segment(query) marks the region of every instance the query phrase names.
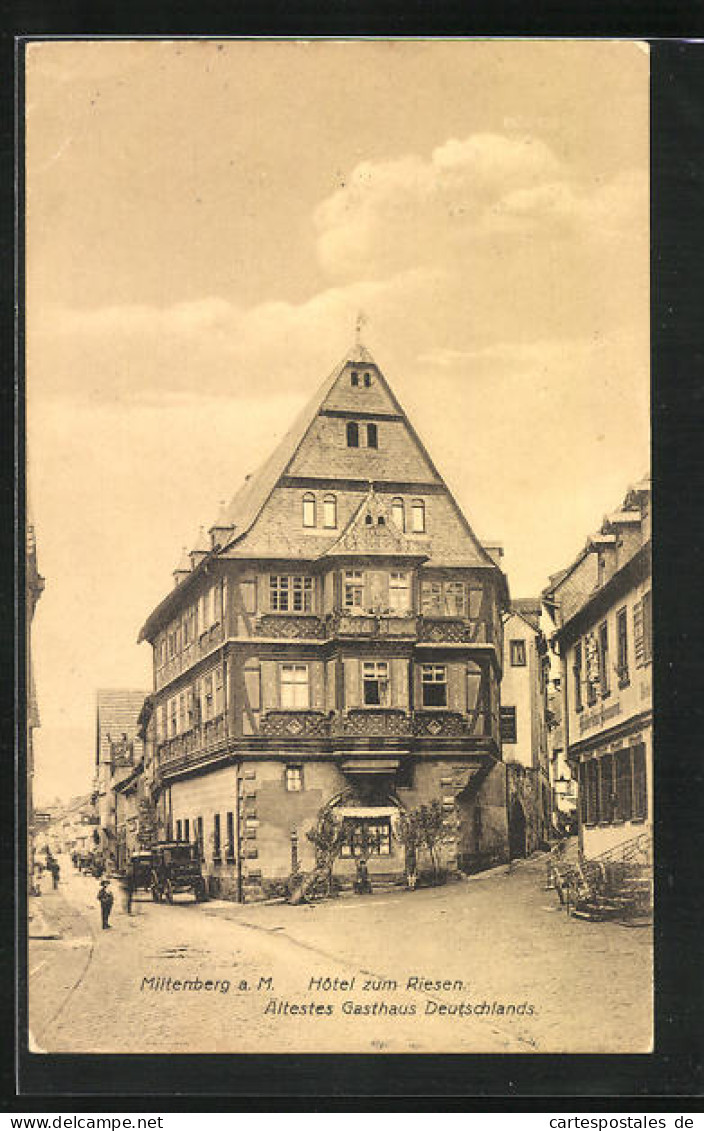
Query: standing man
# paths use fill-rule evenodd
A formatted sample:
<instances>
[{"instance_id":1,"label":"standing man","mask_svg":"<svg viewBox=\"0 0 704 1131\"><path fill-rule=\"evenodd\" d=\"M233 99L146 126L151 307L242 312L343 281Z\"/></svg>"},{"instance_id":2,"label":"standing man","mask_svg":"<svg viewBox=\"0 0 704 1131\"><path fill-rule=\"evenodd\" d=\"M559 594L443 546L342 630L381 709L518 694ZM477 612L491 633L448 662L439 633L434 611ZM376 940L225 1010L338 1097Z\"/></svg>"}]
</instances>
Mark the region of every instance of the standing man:
<instances>
[{"instance_id":1,"label":"standing man","mask_svg":"<svg viewBox=\"0 0 704 1131\"><path fill-rule=\"evenodd\" d=\"M108 880L101 880L100 887L97 898L101 906L102 929L110 929L109 918L112 908L114 900L113 894L110 890Z\"/></svg>"}]
</instances>

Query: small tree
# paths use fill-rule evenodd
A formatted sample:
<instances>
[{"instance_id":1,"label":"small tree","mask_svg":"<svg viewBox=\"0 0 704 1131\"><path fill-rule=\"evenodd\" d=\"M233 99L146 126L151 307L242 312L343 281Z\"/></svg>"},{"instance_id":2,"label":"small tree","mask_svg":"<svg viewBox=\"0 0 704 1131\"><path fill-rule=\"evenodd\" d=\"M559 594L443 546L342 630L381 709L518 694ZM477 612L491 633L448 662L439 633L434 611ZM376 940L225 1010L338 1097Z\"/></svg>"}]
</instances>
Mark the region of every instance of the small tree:
<instances>
[{"instance_id":1,"label":"small tree","mask_svg":"<svg viewBox=\"0 0 704 1131\"><path fill-rule=\"evenodd\" d=\"M415 809L401 814L399 820L397 835L406 850L406 876L410 886L409 878L414 872L417 865L417 854L420 848L425 848L431 860L433 882L437 883L440 877L440 864L439 849L446 832L445 820L441 804L436 800L428 804L422 804Z\"/></svg>"},{"instance_id":2,"label":"small tree","mask_svg":"<svg viewBox=\"0 0 704 1131\"><path fill-rule=\"evenodd\" d=\"M306 833L307 839L313 844L315 851L316 865L313 871L292 878L292 889L290 901L293 905L304 902L318 884L324 884L329 897L333 895L333 865L340 853L344 839L342 823L337 821L329 809L324 808L319 812L315 826Z\"/></svg>"}]
</instances>

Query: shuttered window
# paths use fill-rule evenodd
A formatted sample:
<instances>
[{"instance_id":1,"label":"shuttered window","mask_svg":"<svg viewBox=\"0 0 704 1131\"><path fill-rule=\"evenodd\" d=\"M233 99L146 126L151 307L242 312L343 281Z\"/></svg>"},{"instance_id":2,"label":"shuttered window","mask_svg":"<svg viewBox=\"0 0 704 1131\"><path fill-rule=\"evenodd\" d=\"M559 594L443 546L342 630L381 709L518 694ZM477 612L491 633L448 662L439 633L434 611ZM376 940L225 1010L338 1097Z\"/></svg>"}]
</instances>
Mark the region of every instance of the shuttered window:
<instances>
[{"instance_id":1,"label":"shuttered window","mask_svg":"<svg viewBox=\"0 0 704 1131\"><path fill-rule=\"evenodd\" d=\"M647 782L645 752L645 745L641 743L631 748L633 779L633 819L646 819L648 810L647 797Z\"/></svg>"},{"instance_id":2,"label":"shuttered window","mask_svg":"<svg viewBox=\"0 0 704 1131\"><path fill-rule=\"evenodd\" d=\"M625 607L617 613L617 671L619 687L624 687L628 685L629 681L628 647L627 624L627 611Z\"/></svg>"},{"instance_id":3,"label":"shuttered window","mask_svg":"<svg viewBox=\"0 0 704 1131\"><path fill-rule=\"evenodd\" d=\"M596 761L593 759L586 763L585 770L586 798L586 824L592 824L597 823L599 819L599 798L598 775L598 766Z\"/></svg>"},{"instance_id":4,"label":"shuttered window","mask_svg":"<svg viewBox=\"0 0 704 1131\"><path fill-rule=\"evenodd\" d=\"M581 643L576 643L574 650L574 656L573 671L574 683L575 709L578 713L583 710L582 688L582 648Z\"/></svg>"},{"instance_id":5,"label":"shuttered window","mask_svg":"<svg viewBox=\"0 0 704 1131\"><path fill-rule=\"evenodd\" d=\"M612 754L606 754L598 759L599 779L599 822L604 823L613 823L615 811L614 784L613 772L614 768L614 760Z\"/></svg>"},{"instance_id":6,"label":"shuttered window","mask_svg":"<svg viewBox=\"0 0 704 1131\"><path fill-rule=\"evenodd\" d=\"M517 743L517 710L515 706L502 706L500 709L500 734L502 743L513 744Z\"/></svg>"},{"instance_id":7,"label":"shuttered window","mask_svg":"<svg viewBox=\"0 0 704 1131\"><path fill-rule=\"evenodd\" d=\"M643 657L645 662L652 660L652 592L645 593L642 599L643 635Z\"/></svg>"},{"instance_id":8,"label":"shuttered window","mask_svg":"<svg viewBox=\"0 0 704 1131\"><path fill-rule=\"evenodd\" d=\"M631 820L633 809L632 770L630 749L626 748L615 752L615 764L616 802L614 818L617 821Z\"/></svg>"},{"instance_id":9,"label":"shuttered window","mask_svg":"<svg viewBox=\"0 0 704 1131\"><path fill-rule=\"evenodd\" d=\"M638 600L635 604L633 610L634 646L634 652L636 667L642 666L645 660L644 627L643 608L642 601Z\"/></svg>"},{"instance_id":10,"label":"shuttered window","mask_svg":"<svg viewBox=\"0 0 704 1131\"><path fill-rule=\"evenodd\" d=\"M607 622L603 622L599 629L599 668L601 693L603 697L607 696L610 691L610 668L609 655L608 626Z\"/></svg>"}]
</instances>

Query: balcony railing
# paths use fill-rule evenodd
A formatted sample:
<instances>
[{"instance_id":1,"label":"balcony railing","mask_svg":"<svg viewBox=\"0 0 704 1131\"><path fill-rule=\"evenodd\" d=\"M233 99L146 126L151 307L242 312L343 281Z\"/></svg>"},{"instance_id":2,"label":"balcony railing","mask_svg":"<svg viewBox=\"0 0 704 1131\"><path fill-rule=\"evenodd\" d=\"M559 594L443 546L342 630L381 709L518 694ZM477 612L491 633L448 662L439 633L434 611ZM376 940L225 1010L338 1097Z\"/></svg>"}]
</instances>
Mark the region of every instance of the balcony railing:
<instances>
[{"instance_id":1,"label":"balcony railing","mask_svg":"<svg viewBox=\"0 0 704 1131\"><path fill-rule=\"evenodd\" d=\"M282 639L319 639L325 636L325 624L322 619L314 615L271 613L273 614L262 614L255 623L255 634L263 637Z\"/></svg>"},{"instance_id":2,"label":"balcony railing","mask_svg":"<svg viewBox=\"0 0 704 1131\"><path fill-rule=\"evenodd\" d=\"M460 712L436 710L419 710L414 713L413 730L415 736L433 738L467 736L484 736L488 734L488 718L484 711L467 715Z\"/></svg>"},{"instance_id":3,"label":"balcony railing","mask_svg":"<svg viewBox=\"0 0 704 1131\"><path fill-rule=\"evenodd\" d=\"M338 737L406 737L412 734L412 722L410 713L402 709L390 708L385 709L351 708L345 712L334 717L332 721L332 733Z\"/></svg>"},{"instance_id":4,"label":"balcony railing","mask_svg":"<svg viewBox=\"0 0 704 1131\"><path fill-rule=\"evenodd\" d=\"M415 637L417 617L413 614L379 613L363 613L357 614L340 610L328 615L326 623L328 636L341 636L371 638Z\"/></svg>"},{"instance_id":5,"label":"balcony railing","mask_svg":"<svg viewBox=\"0 0 704 1131\"><path fill-rule=\"evenodd\" d=\"M226 745L227 736L224 716L215 719L207 720L202 726L194 728L182 734L172 737L157 745L157 758L161 766L180 761L190 761L207 754L216 752Z\"/></svg>"},{"instance_id":6,"label":"balcony railing","mask_svg":"<svg viewBox=\"0 0 704 1131\"><path fill-rule=\"evenodd\" d=\"M313 737L327 737L330 732L330 717L319 711L290 710L272 710L263 715L261 722L260 733L265 736L302 738Z\"/></svg>"},{"instance_id":7,"label":"balcony railing","mask_svg":"<svg viewBox=\"0 0 704 1131\"><path fill-rule=\"evenodd\" d=\"M472 620L456 617L442 617L420 616L418 627L418 639L424 643L493 643L493 627L490 622L482 620Z\"/></svg>"}]
</instances>

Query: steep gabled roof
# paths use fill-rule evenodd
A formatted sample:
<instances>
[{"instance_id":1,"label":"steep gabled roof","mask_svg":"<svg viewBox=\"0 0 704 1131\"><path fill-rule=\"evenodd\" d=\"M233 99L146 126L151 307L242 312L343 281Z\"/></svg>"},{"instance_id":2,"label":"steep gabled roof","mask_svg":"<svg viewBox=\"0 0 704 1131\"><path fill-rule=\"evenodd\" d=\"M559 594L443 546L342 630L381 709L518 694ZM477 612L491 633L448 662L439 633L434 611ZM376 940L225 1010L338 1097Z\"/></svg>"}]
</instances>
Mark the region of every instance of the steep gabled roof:
<instances>
[{"instance_id":1,"label":"steep gabled roof","mask_svg":"<svg viewBox=\"0 0 704 1131\"><path fill-rule=\"evenodd\" d=\"M110 756L110 741L120 741L124 733L129 743L138 737L138 721L148 692L144 690L122 689L102 689L97 691L97 731L96 762L108 761Z\"/></svg>"},{"instance_id":2,"label":"steep gabled roof","mask_svg":"<svg viewBox=\"0 0 704 1131\"><path fill-rule=\"evenodd\" d=\"M356 345L333 370L302 409L271 454L255 473L249 476L222 513L221 523L234 527L233 541L238 541L252 526L271 493L290 464L304 439L311 423L346 365L354 362L370 364L374 362L365 347Z\"/></svg>"}]
</instances>

